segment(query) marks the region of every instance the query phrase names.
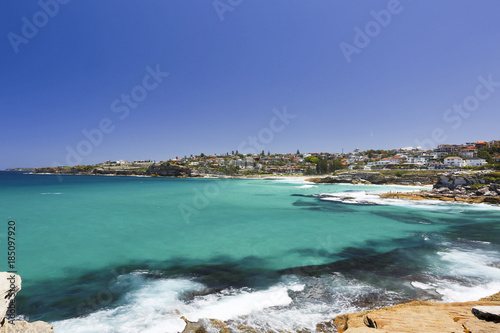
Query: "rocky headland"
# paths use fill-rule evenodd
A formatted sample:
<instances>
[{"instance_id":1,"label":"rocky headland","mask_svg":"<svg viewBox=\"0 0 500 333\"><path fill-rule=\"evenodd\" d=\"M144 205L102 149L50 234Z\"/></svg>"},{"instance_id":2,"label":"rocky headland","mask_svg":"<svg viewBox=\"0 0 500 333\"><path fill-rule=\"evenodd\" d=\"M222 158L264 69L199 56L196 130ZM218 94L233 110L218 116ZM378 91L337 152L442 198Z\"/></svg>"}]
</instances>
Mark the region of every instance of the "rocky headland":
<instances>
[{"instance_id":1,"label":"rocky headland","mask_svg":"<svg viewBox=\"0 0 500 333\"><path fill-rule=\"evenodd\" d=\"M386 193L380 195L381 198L415 200L422 200L426 199L453 202L460 202L473 204L482 203L500 205L500 172L484 172L482 173L469 174L463 173L450 173L441 175L431 191L407 192Z\"/></svg>"},{"instance_id":2,"label":"rocky headland","mask_svg":"<svg viewBox=\"0 0 500 333\"><path fill-rule=\"evenodd\" d=\"M309 178L308 181L321 184L335 184L339 183L362 184L393 185L433 185L432 189L412 192L394 192L381 194L379 197L389 199L418 200L437 200L453 202L461 202L474 204L479 203L495 204L500 205L500 172L483 171L475 172L451 172L429 173L419 173L417 172L399 173L395 171L389 173L367 172L346 172L331 176L320 178ZM353 198L346 197L346 200Z\"/></svg>"},{"instance_id":3,"label":"rocky headland","mask_svg":"<svg viewBox=\"0 0 500 333\"><path fill-rule=\"evenodd\" d=\"M401 171L385 172L362 172L353 171L349 172L345 172L320 178L316 177L310 178L306 180L316 183L323 184L350 183L351 184L364 184L387 185L391 184L402 185L434 185L438 181L440 177L438 173L406 172Z\"/></svg>"},{"instance_id":4,"label":"rocky headland","mask_svg":"<svg viewBox=\"0 0 500 333\"><path fill-rule=\"evenodd\" d=\"M35 168L32 172L36 174L52 174L75 175L107 175L130 176L174 177L191 177L195 176L189 167L181 165L171 164L163 163L165 164L151 165L149 167L137 168L129 168L123 169L109 168L85 166L77 167L47 167Z\"/></svg>"},{"instance_id":5,"label":"rocky headland","mask_svg":"<svg viewBox=\"0 0 500 333\"><path fill-rule=\"evenodd\" d=\"M14 315L9 308L9 304L14 300L15 296L21 289L21 278L19 275L6 272L0 272L0 318L4 318L0 322L0 333L54 333L53 326L43 321L29 322L18 320L10 320L6 316Z\"/></svg>"}]
</instances>

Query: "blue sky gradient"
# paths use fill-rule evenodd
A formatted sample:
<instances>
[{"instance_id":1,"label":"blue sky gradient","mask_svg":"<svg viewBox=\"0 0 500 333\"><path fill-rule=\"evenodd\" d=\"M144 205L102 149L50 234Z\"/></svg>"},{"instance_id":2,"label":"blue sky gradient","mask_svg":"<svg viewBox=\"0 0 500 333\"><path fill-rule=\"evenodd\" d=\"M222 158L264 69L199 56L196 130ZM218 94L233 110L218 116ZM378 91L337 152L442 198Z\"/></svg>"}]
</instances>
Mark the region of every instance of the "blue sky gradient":
<instances>
[{"instance_id":1,"label":"blue sky gradient","mask_svg":"<svg viewBox=\"0 0 500 333\"><path fill-rule=\"evenodd\" d=\"M151 1L54 0L24 1L5 0L0 2L0 86L0 168L99 163L108 160L166 159L193 154L227 153L237 149L252 136L262 135L258 146L273 152L350 151L354 149L386 149L420 145L426 147L436 144L500 139L500 39L499 2L494 0L471 1L391 0L387 1L243 0L197 1L193 0ZM296 116L263 140L277 109L284 110ZM134 92L140 101L127 104L121 98ZM469 103L469 111L453 111L454 104ZM346 57L341 46L347 44L358 50ZM147 69L169 74L154 80ZM102 133L94 137L93 143L82 132ZM98 128L104 120L108 134ZM36 34L26 26L27 22L38 30ZM355 39L359 29L367 36ZM68 159L71 149L79 155ZM481 99L474 97L479 88ZM125 118L123 106L129 109Z\"/></svg>"}]
</instances>

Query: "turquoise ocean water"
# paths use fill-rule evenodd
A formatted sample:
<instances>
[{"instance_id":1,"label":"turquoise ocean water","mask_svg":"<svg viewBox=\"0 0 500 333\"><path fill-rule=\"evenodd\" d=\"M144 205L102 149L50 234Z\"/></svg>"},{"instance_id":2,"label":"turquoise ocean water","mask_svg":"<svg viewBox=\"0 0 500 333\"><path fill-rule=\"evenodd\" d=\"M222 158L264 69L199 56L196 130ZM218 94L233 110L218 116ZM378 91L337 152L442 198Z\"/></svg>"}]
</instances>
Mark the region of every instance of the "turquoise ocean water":
<instances>
[{"instance_id":1,"label":"turquoise ocean water","mask_svg":"<svg viewBox=\"0 0 500 333\"><path fill-rule=\"evenodd\" d=\"M57 332L181 332L184 326L181 315L192 321L208 317L269 329L314 329L316 323L333 318L337 314L415 299L432 299L444 301L473 300L500 291L500 269L493 267L500 259L500 209L492 206L379 200L375 193L416 189L395 186L339 185L313 185L300 181L274 180L186 179L132 177L31 175L13 172L0 172L0 215L4 223L0 230L0 245L6 249L7 221L16 221L17 272L23 277L23 290L17 295L18 315L29 320L43 320L52 322ZM352 197L351 203L338 202L335 196ZM7 270L7 257L0 259L2 270ZM334 197L316 197L327 192Z\"/></svg>"}]
</instances>

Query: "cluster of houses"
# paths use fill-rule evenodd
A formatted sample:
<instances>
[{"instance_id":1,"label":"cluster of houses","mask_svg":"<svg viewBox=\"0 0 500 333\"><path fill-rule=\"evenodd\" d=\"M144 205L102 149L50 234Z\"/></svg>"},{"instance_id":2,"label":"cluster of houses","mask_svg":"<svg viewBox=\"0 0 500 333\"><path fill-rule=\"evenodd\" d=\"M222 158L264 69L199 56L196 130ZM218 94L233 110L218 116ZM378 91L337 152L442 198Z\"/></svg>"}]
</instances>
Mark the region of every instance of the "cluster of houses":
<instances>
[{"instance_id":1,"label":"cluster of houses","mask_svg":"<svg viewBox=\"0 0 500 333\"><path fill-rule=\"evenodd\" d=\"M484 159L478 157L478 150L491 147L500 147L500 140L488 141L482 141L467 143L462 145L442 144L432 150L421 150L417 148L410 147L387 151L363 151L356 149L352 152L341 154L337 153L317 152L302 154L298 151L294 154L249 154L227 153L223 155L216 154L207 156L203 154L195 156L173 159L169 162L184 164L196 169L215 170L220 169L253 170L257 172L270 173L282 173L286 174L303 173L307 170L315 170L315 160L307 157L313 157L330 161L337 160L343 168L353 169L372 170L398 168L419 169L429 169L433 170L450 168L479 167L489 163ZM130 162L126 161L106 162L105 165L110 166L135 167L151 165L154 161L149 160ZM492 156L493 162L500 162L500 156Z\"/></svg>"},{"instance_id":2,"label":"cluster of houses","mask_svg":"<svg viewBox=\"0 0 500 333\"><path fill-rule=\"evenodd\" d=\"M478 150L483 148L500 147L500 140L494 140L489 142L485 141L471 142L461 145L449 144L441 144L432 151L426 151L415 149L411 147L399 149L407 152L399 152L394 156L374 160L367 163L365 169L373 167L385 167L399 165L406 165L418 167L426 167L429 169L440 169L454 167L458 168L469 167L480 167L488 163L485 158L478 158ZM500 162L500 155L492 157L493 162Z\"/></svg>"}]
</instances>

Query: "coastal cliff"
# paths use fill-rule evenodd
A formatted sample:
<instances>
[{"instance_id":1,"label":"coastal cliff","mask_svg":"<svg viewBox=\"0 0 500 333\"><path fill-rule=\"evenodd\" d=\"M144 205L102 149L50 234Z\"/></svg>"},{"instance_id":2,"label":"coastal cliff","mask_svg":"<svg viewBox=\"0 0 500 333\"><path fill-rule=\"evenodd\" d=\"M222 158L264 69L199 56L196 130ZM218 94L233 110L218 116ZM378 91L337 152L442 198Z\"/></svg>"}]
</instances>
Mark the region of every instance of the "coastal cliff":
<instances>
[{"instance_id":1,"label":"coastal cliff","mask_svg":"<svg viewBox=\"0 0 500 333\"><path fill-rule=\"evenodd\" d=\"M0 318L3 318L0 323L0 333L53 333L54 331L52 325L42 321L30 322L15 320L10 320L4 316L11 315L9 308L10 301L14 300L15 296L21 289L21 278L19 275L6 272L0 272Z\"/></svg>"},{"instance_id":2,"label":"coastal cliff","mask_svg":"<svg viewBox=\"0 0 500 333\"><path fill-rule=\"evenodd\" d=\"M188 177L193 176L190 168L182 165L158 164L160 165L152 165L148 167L119 169L116 168L110 169L99 167L86 166L80 167L43 167L34 169L32 173L39 174L53 174L76 175L110 175L133 176L139 176L176 177Z\"/></svg>"},{"instance_id":3,"label":"coastal cliff","mask_svg":"<svg viewBox=\"0 0 500 333\"><path fill-rule=\"evenodd\" d=\"M178 165L167 165L163 164L161 165L154 165L149 167L146 171L146 175L160 176L169 177L187 177L191 176L191 171L189 167Z\"/></svg>"}]
</instances>

